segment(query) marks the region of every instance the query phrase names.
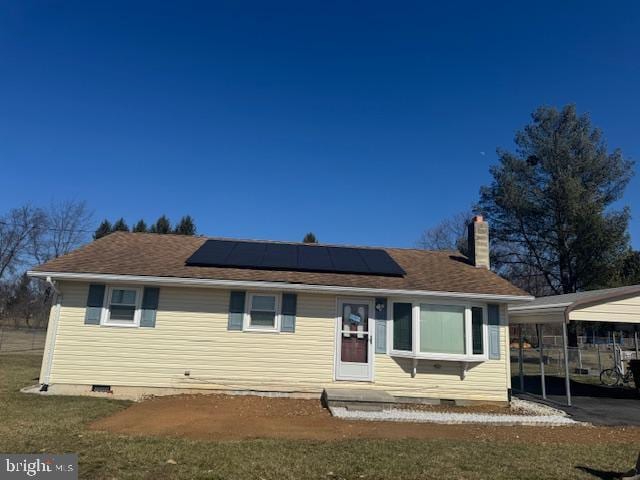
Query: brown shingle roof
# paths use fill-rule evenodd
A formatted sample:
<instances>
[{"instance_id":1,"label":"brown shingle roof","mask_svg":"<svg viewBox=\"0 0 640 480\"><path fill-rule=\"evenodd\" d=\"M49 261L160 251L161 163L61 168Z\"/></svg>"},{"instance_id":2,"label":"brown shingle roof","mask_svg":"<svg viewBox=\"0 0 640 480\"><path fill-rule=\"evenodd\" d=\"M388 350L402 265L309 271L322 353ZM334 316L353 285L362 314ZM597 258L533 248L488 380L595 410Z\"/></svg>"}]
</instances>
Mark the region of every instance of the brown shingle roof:
<instances>
[{"instance_id":1,"label":"brown shingle roof","mask_svg":"<svg viewBox=\"0 0 640 480\"><path fill-rule=\"evenodd\" d=\"M390 277L367 275L291 271L276 271L239 268L186 266L185 262L207 239L203 237L116 232L91 243L68 254L50 261L33 269L41 272L88 273L228 280L284 282L303 284L403 290L434 291L502 295L527 296L525 292L488 270L470 265L466 258L457 253L408 249L384 248L406 272L405 277Z\"/></svg>"}]
</instances>

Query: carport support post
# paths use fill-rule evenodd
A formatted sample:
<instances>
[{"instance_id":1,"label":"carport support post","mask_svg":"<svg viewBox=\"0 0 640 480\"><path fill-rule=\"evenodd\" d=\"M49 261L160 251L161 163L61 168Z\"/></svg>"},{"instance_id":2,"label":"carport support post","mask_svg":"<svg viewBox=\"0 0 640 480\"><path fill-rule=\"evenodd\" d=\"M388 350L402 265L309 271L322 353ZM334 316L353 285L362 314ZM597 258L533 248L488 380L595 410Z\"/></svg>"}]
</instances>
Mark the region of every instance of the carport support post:
<instances>
[{"instance_id":1,"label":"carport support post","mask_svg":"<svg viewBox=\"0 0 640 480\"><path fill-rule=\"evenodd\" d=\"M568 407L572 405L571 401L570 380L569 369L568 350L567 325L566 321L562 321L562 333L564 357L565 375L565 383L567 403Z\"/></svg>"},{"instance_id":2,"label":"carport support post","mask_svg":"<svg viewBox=\"0 0 640 480\"><path fill-rule=\"evenodd\" d=\"M543 325L539 323L538 328L538 338L540 358L541 385L542 398L546 400L546 389L544 360L543 347Z\"/></svg>"},{"instance_id":3,"label":"carport support post","mask_svg":"<svg viewBox=\"0 0 640 480\"><path fill-rule=\"evenodd\" d=\"M519 373L520 391L524 393L524 384L523 361L523 339L522 324L519 324L518 328L519 336Z\"/></svg>"}]
</instances>

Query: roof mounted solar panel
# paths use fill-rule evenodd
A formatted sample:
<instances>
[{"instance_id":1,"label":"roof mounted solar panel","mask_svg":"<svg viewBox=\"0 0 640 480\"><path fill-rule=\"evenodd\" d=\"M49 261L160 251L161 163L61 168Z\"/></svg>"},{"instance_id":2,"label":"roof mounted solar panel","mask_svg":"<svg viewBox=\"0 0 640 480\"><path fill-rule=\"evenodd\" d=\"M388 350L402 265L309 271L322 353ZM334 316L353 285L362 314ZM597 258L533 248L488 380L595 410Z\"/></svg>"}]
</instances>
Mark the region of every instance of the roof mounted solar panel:
<instances>
[{"instance_id":1,"label":"roof mounted solar panel","mask_svg":"<svg viewBox=\"0 0 640 480\"><path fill-rule=\"evenodd\" d=\"M389 272L396 271L398 269L402 270L386 251L378 249L360 249L359 253L368 267L372 271Z\"/></svg>"},{"instance_id":2,"label":"roof mounted solar panel","mask_svg":"<svg viewBox=\"0 0 640 480\"><path fill-rule=\"evenodd\" d=\"M301 245L297 246L293 246L298 248L299 258L299 263L297 269L311 271L333 271L335 267L328 252L327 248L308 245Z\"/></svg>"},{"instance_id":3,"label":"roof mounted solar panel","mask_svg":"<svg viewBox=\"0 0 640 480\"><path fill-rule=\"evenodd\" d=\"M197 250L190 256L186 263L193 266L224 265L226 264L226 260L237 242L233 241L219 240L208 240Z\"/></svg>"},{"instance_id":4,"label":"roof mounted solar panel","mask_svg":"<svg viewBox=\"0 0 640 480\"><path fill-rule=\"evenodd\" d=\"M246 267L250 268L256 265L261 265L266 251L267 243L249 242L237 242L231 251L226 260L229 265L235 265L241 267Z\"/></svg>"},{"instance_id":5,"label":"roof mounted solar panel","mask_svg":"<svg viewBox=\"0 0 640 480\"><path fill-rule=\"evenodd\" d=\"M372 271L364 261L360 253L360 249L345 247L327 247L330 256L334 264L342 270L356 272L368 272Z\"/></svg>"},{"instance_id":6,"label":"roof mounted solar panel","mask_svg":"<svg viewBox=\"0 0 640 480\"><path fill-rule=\"evenodd\" d=\"M401 268L385 250L381 249L278 243L250 241L218 240L212 239L207 241L187 259L186 264L190 266L199 266L297 271L395 276L403 276L405 272Z\"/></svg>"},{"instance_id":7,"label":"roof mounted solar panel","mask_svg":"<svg viewBox=\"0 0 640 480\"><path fill-rule=\"evenodd\" d=\"M261 264L262 268L287 269L297 269L299 260L297 249L291 247L291 245L273 243L271 244L266 244L266 251Z\"/></svg>"}]
</instances>

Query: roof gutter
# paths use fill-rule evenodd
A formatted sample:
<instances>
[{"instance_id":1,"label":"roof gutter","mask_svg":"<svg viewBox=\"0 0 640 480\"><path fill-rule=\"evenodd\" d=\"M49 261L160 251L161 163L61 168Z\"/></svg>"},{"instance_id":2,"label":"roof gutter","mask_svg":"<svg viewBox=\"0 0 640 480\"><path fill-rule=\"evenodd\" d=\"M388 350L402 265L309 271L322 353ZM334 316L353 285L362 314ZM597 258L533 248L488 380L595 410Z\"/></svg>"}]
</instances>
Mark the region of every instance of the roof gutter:
<instances>
[{"instance_id":1,"label":"roof gutter","mask_svg":"<svg viewBox=\"0 0 640 480\"><path fill-rule=\"evenodd\" d=\"M245 288L269 290L285 290L307 292L320 292L351 295L418 296L431 297L435 296L444 297L480 299L504 303L523 302L533 301L534 297L530 296L504 295L455 292L367 288L280 282L228 280L193 278L146 276L89 273L54 272L28 271L26 275L36 278L45 278L49 277L61 280L114 282L138 284L149 284L171 286Z\"/></svg>"}]
</instances>

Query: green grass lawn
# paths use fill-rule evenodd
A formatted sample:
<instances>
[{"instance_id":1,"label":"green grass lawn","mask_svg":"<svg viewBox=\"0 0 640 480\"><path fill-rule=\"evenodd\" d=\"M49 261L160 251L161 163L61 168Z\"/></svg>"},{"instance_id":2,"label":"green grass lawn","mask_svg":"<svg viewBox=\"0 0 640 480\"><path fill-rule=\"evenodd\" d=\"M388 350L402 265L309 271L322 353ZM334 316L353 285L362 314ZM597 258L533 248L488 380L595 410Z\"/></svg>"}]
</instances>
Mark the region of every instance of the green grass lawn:
<instances>
[{"instance_id":1,"label":"green grass lawn","mask_svg":"<svg viewBox=\"0 0 640 480\"><path fill-rule=\"evenodd\" d=\"M40 358L32 355L2 355L0 359L0 452L19 453L78 453L80 460L80 477L90 479L205 479L294 479L340 479L401 479L501 479L528 478L532 479L613 478L602 472L600 477L587 473L580 466L603 472L626 471L635 461L639 446L614 443L579 445L567 443L553 443L555 430L549 429L549 444L513 443L472 440L462 442L449 440L427 441L408 440L396 441L353 440L334 442L317 442L270 440L257 440L234 442L208 442L169 438L131 437L91 431L85 427L89 421L125 409L129 403L85 397L48 397L18 393L19 388L37 382ZM174 459L178 464L167 464L167 459Z\"/></svg>"}]
</instances>

